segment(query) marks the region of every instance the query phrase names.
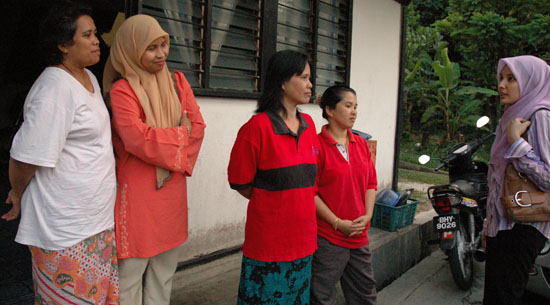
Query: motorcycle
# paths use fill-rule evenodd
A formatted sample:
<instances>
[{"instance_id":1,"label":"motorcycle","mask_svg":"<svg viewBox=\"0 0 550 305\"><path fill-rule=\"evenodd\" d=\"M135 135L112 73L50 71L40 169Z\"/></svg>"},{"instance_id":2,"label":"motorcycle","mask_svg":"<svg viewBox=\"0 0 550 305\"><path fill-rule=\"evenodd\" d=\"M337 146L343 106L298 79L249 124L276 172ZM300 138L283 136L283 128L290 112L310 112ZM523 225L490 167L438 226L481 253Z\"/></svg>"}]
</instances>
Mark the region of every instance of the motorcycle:
<instances>
[{"instance_id":1,"label":"motorcycle","mask_svg":"<svg viewBox=\"0 0 550 305\"><path fill-rule=\"evenodd\" d=\"M465 290L470 289L473 278L473 258L478 261L485 261L484 250L481 246L481 238L484 219L486 215L485 209L488 192L487 177L488 165L479 161L473 161L473 155L480 146L495 134L489 134L482 138L468 143L455 145L435 169L437 171L444 167L449 170L449 184L433 186L427 189L428 197L438 215L433 219L434 231L438 232L440 239L436 241L448 256L453 278L458 287ZM550 299L550 239L537 258L530 274L526 290ZM477 128L481 127L488 123L489 119L483 116L477 123ZM419 162L424 165L431 159L428 155L419 156Z\"/></svg>"},{"instance_id":2,"label":"motorcycle","mask_svg":"<svg viewBox=\"0 0 550 305\"><path fill-rule=\"evenodd\" d=\"M447 254L453 278L459 288L466 290L471 287L473 280L473 259L484 261L484 250L481 246L481 240L488 190L487 176L488 166L485 162L473 161L473 155L485 141L491 138L495 134L490 134L482 138L466 143L460 143L451 148L447 156L441 159L441 163L436 167L435 172L443 168L448 168L449 184L432 186L428 188L427 193L429 199L438 216L434 216L433 223L434 230L440 238L431 243L439 243L440 248ZM477 123L478 129L489 122L488 117L481 117ZM428 155L423 155L418 159L421 164L427 163L430 159Z\"/></svg>"}]
</instances>

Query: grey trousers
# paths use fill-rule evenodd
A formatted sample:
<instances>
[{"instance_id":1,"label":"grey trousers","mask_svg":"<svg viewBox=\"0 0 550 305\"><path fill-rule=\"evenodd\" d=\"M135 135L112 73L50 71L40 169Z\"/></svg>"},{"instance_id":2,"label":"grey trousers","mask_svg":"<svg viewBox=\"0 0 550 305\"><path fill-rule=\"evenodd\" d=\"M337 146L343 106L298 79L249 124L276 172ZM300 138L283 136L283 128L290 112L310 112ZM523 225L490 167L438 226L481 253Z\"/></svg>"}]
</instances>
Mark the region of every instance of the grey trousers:
<instances>
[{"instance_id":1,"label":"grey trousers","mask_svg":"<svg viewBox=\"0 0 550 305\"><path fill-rule=\"evenodd\" d=\"M354 249L350 249L333 244L323 237L318 236L318 248L313 256L312 267L311 296L311 305L331 305L335 303L336 283L340 281L347 305L356 305L375 304L376 300L376 284L372 267L372 256L368 244L360 248Z\"/></svg>"}]
</instances>

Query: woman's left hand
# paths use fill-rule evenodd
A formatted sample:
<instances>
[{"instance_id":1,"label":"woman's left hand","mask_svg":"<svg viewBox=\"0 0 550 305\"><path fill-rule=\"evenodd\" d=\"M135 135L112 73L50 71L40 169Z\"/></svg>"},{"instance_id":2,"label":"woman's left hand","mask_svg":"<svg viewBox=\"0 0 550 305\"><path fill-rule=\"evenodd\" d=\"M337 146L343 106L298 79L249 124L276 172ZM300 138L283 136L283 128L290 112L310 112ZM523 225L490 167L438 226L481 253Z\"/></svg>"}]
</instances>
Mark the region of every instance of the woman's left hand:
<instances>
[{"instance_id":1,"label":"woman's left hand","mask_svg":"<svg viewBox=\"0 0 550 305\"><path fill-rule=\"evenodd\" d=\"M530 125L530 121L520 118L515 118L508 123L506 127L506 131L508 143L511 145L520 138Z\"/></svg>"},{"instance_id":2,"label":"woman's left hand","mask_svg":"<svg viewBox=\"0 0 550 305\"><path fill-rule=\"evenodd\" d=\"M370 216L369 218L367 215L362 215L364 216L361 216L352 221L352 227L354 230L349 236L357 235L360 234L365 230L366 226L370 220Z\"/></svg>"},{"instance_id":3,"label":"woman's left hand","mask_svg":"<svg viewBox=\"0 0 550 305\"><path fill-rule=\"evenodd\" d=\"M10 221L15 219L19 217L21 209L21 200L22 194L18 193L12 189L12 190L9 191L8 196L5 202L5 203L10 204L12 204L12 208L5 214L0 217L6 221Z\"/></svg>"},{"instance_id":4,"label":"woman's left hand","mask_svg":"<svg viewBox=\"0 0 550 305\"><path fill-rule=\"evenodd\" d=\"M186 127L188 132L188 136L190 136L192 128L192 123L190 119L187 114L187 111L185 110L182 117L180 122L180 126L184 126Z\"/></svg>"}]
</instances>

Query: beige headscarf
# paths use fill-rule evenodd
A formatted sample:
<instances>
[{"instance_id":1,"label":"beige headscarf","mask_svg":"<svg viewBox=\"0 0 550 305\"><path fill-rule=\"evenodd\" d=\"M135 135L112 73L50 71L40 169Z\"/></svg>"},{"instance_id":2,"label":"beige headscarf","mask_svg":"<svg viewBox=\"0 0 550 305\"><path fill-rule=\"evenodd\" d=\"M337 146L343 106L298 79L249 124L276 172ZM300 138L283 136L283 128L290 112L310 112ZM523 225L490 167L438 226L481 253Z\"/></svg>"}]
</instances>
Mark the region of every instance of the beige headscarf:
<instances>
[{"instance_id":1,"label":"beige headscarf","mask_svg":"<svg viewBox=\"0 0 550 305\"><path fill-rule=\"evenodd\" d=\"M146 124L153 127L175 127L180 125L181 107L174 85L173 80L168 69L165 64L162 70L156 73L151 73L143 69L141 62L141 58L146 49L152 42L160 37L165 37L169 44L169 36L160 26L155 18L145 15L136 15L125 20L117 32L110 50L110 56L105 67L103 79L103 90L106 95L110 90L114 79L120 76L128 81L140 102L146 117ZM170 177L170 171L157 167L157 189L161 188Z\"/></svg>"}]
</instances>

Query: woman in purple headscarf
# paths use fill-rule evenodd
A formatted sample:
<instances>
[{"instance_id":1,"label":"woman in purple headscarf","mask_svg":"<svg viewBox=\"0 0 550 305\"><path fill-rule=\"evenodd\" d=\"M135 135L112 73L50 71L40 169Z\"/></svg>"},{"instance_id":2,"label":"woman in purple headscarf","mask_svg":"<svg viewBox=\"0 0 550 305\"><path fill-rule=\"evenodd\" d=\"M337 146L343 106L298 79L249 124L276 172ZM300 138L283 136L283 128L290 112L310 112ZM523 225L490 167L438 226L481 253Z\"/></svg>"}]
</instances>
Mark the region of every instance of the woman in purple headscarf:
<instances>
[{"instance_id":1,"label":"woman in purple headscarf","mask_svg":"<svg viewBox=\"0 0 550 305\"><path fill-rule=\"evenodd\" d=\"M490 192L487 202L487 217L485 223L486 246L487 256L485 278L484 304L521 304L521 299L528 280L528 274L536 258L550 236L550 222L516 223L507 221L500 199L506 165L511 162L517 170L525 174L544 191L550 191L550 68L546 62L534 56L518 56L500 59L497 72L500 103L505 105L505 110L497 128L496 137L491 150L491 158L488 179ZM527 131L528 142L520 136Z\"/></svg>"}]
</instances>

